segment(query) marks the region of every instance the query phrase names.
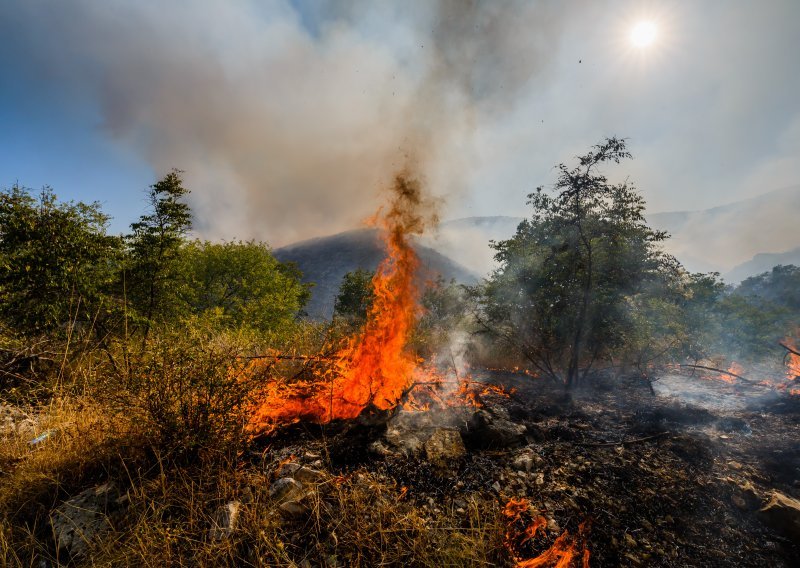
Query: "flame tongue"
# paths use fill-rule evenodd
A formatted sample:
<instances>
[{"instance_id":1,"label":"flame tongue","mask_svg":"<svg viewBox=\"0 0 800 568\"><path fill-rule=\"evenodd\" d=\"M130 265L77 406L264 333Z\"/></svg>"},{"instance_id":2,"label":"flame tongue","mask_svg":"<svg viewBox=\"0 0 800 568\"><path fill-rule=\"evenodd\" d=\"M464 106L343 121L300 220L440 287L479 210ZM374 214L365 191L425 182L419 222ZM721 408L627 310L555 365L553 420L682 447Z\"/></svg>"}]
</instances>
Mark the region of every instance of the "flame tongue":
<instances>
[{"instance_id":1,"label":"flame tongue","mask_svg":"<svg viewBox=\"0 0 800 568\"><path fill-rule=\"evenodd\" d=\"M363 332L349 342L348 346L336 354L334 368L318 381L288 384L276 380L267 386L252 421L253 429L270 430L281 424L288 424L302 419L321 423L333 420L354 418L370 405L383 410L395 407L413 380L417 367L414 357L405 350L408 338L419 313L417 289L414 282L419 261L409 239L410 235L422 233L427 221L421 212L430 206L422 197L420 183L399 174L393 188L394 195L386 214L380 210L372 222L383 229L387 255L378 268L372 282L374 297Z\"/></svg>"}]
</instances>

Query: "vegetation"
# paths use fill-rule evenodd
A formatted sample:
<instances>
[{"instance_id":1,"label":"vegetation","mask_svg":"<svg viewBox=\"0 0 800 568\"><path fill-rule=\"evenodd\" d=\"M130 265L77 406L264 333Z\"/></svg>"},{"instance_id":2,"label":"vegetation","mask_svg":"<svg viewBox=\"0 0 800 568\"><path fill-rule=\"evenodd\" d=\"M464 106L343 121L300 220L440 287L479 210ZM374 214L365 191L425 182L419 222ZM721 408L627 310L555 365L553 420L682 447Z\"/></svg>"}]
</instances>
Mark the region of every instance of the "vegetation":
<instances>
[{"instance_id":1,"label":"vegetation","mask_svg":"<svg viewBox=\"0 0 800 568\"><path fill-rule=\"evenodd\" d=\"M414 502L403 500L404 489L372 470L326 479L302 530L278 515L267 494L275 471L287 456L272 456L255 444L248 420L266 383L273 378L306 381L332 348L363 324L372 301L372 272L358 270L343 277L333 322L309 322L302 315L311 290L295 266L277 261L267 244L254 241L211 242L191 239L191 212L180 171L173 171L148 188L148 209L123 237L107 234L108 219L97 204L63 203L47 188L37 195L16 185L0 195L0 409L29 416L0 433L0 555L8 565L34 565L38 559L57 563L49 514L55 504L109 479L124 495L125 517L110 516L106 536L92 544L92 558L99 565L222 565L291 564L300 549L356 567L404 563L429 566L503 563L506 559L496 503L462 502L458 511L436 509L435 520ZM492 243L499 266L482 285L471 287L440 281L423 292L421 315L410 344L417 354L455 367L464 360L468 344L471 361L494 367L521 366L573 389L595 377L650 376L655 365L705 361L718 356L752 361L777 356L776 344L800 326L800 268L782 265L730 288L715 274L689 274L659 247L668 236L647 226L644 201L630 183L610 183L601 168L631 158L622 139L611 138L592 148L572 167L561 164L552 192L541 188L527 197L532 212L510 239ZM218 508L235 498L244 502L239 532L224 540L213 535ZM264 354L282 352L282 360Z\"/></svg>"},{"instance_id":2,"label":"vegetation","mask_svg":"<svg viewBox=\"0 0 800 568\"><path fill-rule=\"evenodd\" d=\"M373 301L373 292L371 284L375 272L360 269L346 273L343 279L334 306L334 315L342 317L355 323L361 324L365 321L367 313Z\"/></svg>"}]
</instances>

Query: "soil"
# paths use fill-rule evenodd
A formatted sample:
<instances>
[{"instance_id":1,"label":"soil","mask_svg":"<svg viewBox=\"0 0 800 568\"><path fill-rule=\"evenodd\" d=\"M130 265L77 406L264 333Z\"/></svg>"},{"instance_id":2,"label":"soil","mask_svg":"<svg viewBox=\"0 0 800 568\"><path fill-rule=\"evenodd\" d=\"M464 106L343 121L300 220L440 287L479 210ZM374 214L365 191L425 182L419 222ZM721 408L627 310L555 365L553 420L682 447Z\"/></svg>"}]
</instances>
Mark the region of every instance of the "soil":
<instances>
[{"instance_id":1,"label":"soil","mask_svg":"<svg viewBox=\"0 0 800 568\"><path fill-rule=\"evenodd\" d=\"M591 566L737 567L750 566L790 567L800 565L800 544L778 528L766 525L759 511L774 490L796 499L800 497L800 397L762 396L763 391L716 381L693 382L693 396L681 398L681 382L701 380L681 375L665 376L656 386L656 396L642 380L596 379L565 397L563 387L524 375L502 372L479 372L474 379L515 389L511 398L489 393L482 398L486 409L527 427L522 447L482 447L467 443L467 453L444 468L428 462L424 454L410 457L397 453L376 453L373 448L386 432L387 414L329 426L295 425L264 441L268 457L317 452L328 457L326 467L337 476L365 468L404 487L404 496L434 515L443 510L452 511L468 499L479 498L501 509L511 498L528 498L535 514L548 519L548 530L526 543L519 552L529 559L547 549L564 530L575 535L581 522L589 521L588 545Z\"/></svg>"}]
</instances>

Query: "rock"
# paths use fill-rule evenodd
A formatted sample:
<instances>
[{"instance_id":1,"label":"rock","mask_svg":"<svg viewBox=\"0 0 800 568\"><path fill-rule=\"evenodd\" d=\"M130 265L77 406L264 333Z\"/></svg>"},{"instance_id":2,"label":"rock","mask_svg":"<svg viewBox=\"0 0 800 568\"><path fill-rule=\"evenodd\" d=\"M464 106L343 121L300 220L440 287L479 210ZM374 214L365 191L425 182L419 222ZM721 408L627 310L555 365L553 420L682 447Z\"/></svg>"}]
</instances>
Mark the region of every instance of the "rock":
<instances>
[{"instance_id":1,"label":"rock","mask_svg":"<svg viewBox=\"0 0 800 568\"><path fill-rule=\"evenodd\" d=\"M531 454L525 453L515 457L512 462L512 466L515 470L528 473L533 469L535 462L534 458Z\"/></svg>"},{"instance_id":2,"label":"rock","mask_svg":"<svg viewBox=\"0 0 800 568\"><path fill-rule=\"evenodd\" d=\"M416 432L395 427L388 428L384 438L390 448L407 456L412 456L420 454L424 448L424 442Z\"/></svg>"},{"instance_id":3,"label":"rock","mask_svg":"<svg viewBox=\"0 0 800 568\"><path fill-rule=\"evenodd\" d=\"M440 467L445 467L453 461L464 456L466 452L460 433L457 430L444 428L440 428L435 430L424 444L425 453L429 462Z\"/></svg>"},{"instance_id":4,"label":"rock","mask_svg":"<svg viewBox=\"0 0 800 568\"><path fill-rule=\"evenodd\" d=\"M327 479L327 475L320 471L300 464L296 462L290 462L282 465L277 471L275 475L279 478L292 478L303 483L319 483Z\"/></svg>"},{"instance_id":5,"label":"rock","mask_svg":"<svg viewBox=\"0 0 800 568\"><path fill-rule=\"evenodd\" d=\"M272 499L281 503L301 497L305 493L303 484L292 478L288 477L284 477L276 480L269 488L269 494Z\"/></svg>"},{"instance_id":6,"label":"rock","mask_svg":"<svg viewBox=\"0 0 800 568\"><path fill-rule=\"evenodd\" d=\"M228 537L235 530L241 506L241 501L231 501L218 509L215 513L212 522L212 526L209 532L209 537L213 540L221 540Z\"/></svg>"},{"instance_id":7,"label":"rock","mask_svg":"<svg viewBox=\"0 0 800 568\"><path fill-rule=\"evenodd\" d=\"M768 502L759 512L761 517L765 523L774 529L783 533L790 538L794 540L800 540L800 501L777 491L773 491Z\"/></svg>"},{"instance_id":8,"label":"rock","mask_svg":"<svg viewBox=\"0 0 800 568\"><path fill-rule=\"evenodd\" d=\"M89 489L67 500L51 513L50 522L56 542L57 549L73 559L79 559L85 557L88 551L91 541L110 527L109 514L120 506L122 500L114 485L110 483L102 485Z\"/></svg>"},{"instance_id":9,"label":"rock","mask_svg":"<svg viewBox=\"0 0 800 568\"><path fill-rule=\"evenodd\" d=\"M293 500L289 500L280 504L278 508L285 517L292 518L297 518L303 516L309 509L301 501Z\"/></svg>"},{"instance_id":10,"label":"rock","mask_svg":"<svg viewBox=\"0 0 800 568\"><path fill-rule=\"evenodd\" d=\"M37 421L22 410L15 406L4 404L0 404L0 435L18 435L24 438L30 438L35 436L38 425Z\"/></svg>"},{"instance_id":11,"label":"rock","mask_svg":"<svg viewBox=\"0 0 800 568\"><path fill-rule=\"evenodd\" d=\"M525 426L516 424L505 418L482 409L474 412L467 423L465 429L462 433L468 444L482 449L495 448L516 447L525 443Z\"/></svg>"}]
</instances>

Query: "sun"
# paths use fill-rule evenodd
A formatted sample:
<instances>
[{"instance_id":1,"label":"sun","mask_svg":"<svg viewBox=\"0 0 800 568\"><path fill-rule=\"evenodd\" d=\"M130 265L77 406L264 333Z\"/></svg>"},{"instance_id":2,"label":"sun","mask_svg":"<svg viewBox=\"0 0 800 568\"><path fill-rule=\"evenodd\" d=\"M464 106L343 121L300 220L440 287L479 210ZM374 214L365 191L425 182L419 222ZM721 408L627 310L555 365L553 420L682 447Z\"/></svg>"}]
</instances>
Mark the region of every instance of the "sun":
<instances>
[{"instance_id":1,"label":"sun","mask_svg":"<svg viewBox=\"0 0 800 568\"><path fill-rule=\"evenodd\" d=\"M652 45L655 41L658 35L656 26L652 21L648 21L640 21L634 25L631 29L629 36L630 41L633 46L639 48L646 48Z\"/></svg>"}]
</instances>

